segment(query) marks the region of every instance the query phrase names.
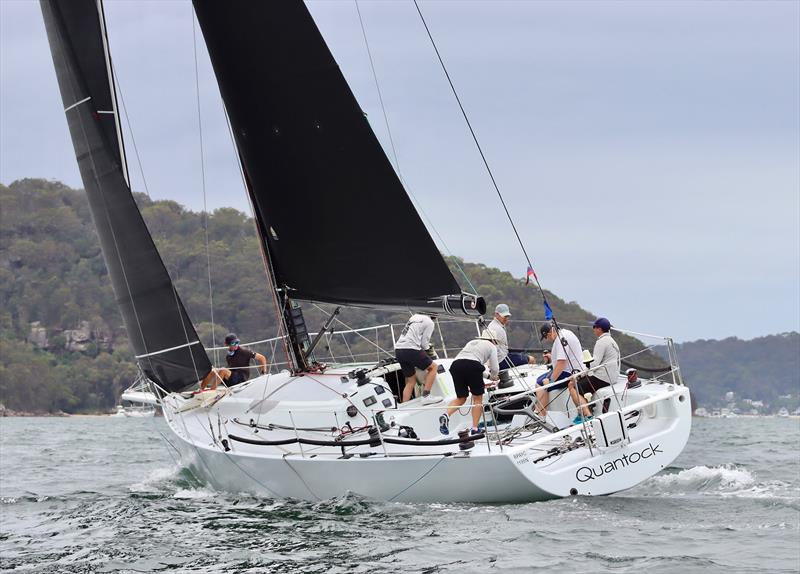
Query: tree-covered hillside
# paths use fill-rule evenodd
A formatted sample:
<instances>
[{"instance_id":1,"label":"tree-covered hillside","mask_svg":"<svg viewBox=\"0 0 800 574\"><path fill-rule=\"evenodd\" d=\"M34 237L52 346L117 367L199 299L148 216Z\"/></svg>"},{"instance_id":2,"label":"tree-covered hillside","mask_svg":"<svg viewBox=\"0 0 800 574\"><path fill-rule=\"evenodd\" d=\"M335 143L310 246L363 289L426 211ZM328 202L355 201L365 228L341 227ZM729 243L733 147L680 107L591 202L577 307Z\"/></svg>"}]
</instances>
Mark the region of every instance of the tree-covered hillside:
<instances>
[{"instance_id":1,"label":"tree-covered hillside","mask_svg":"<svg viewBox=\"0 0 800 574\"><path fill-rule=\"evenodd\" d=\"M676 349L681 367L689 381L697 404L708 407L724 407L729 405L747 413L753 410L760 412L774 412L782 406L794 411L800 403L800 333L792 332L761 337L746 341L733 337L722 340L701 340L677 344ZM765 403L753 407L752 401Z\"/></svg>"},{"instance_id":2,"label":"tree-covered hillside","mask_svg":"<svg viewBox=\"0 0 800 574\"><path fill-rule=\"evenodd\" d=\"M10 409L73 412L111 409L122 389L133 381L136 371L93 227L85 194L56 182L28 178L0 188L0 402ZM212 343L208 266L210 261L216 343L229 331L236 331L244 342L261 339L277 334L274 310L252 221L245 214L230 208L217 209L206 217L171 201L154 201L142 194L135 195L139 206L186 307L207 347ZM452 270L464 288L469 288L464 274L492 308L501 301L510 305L515 316L508 333L512 347L539 348L532 326L519 320L542 320L541 296L521 279L487 266L449 259ZM589 326L594 317L573 302L568 303L548 293L553 310L561 323L582 325L578 333L586 347L591 348L594 339ZM345 308L340 316L343 322L356 328L390 322L403 323L408 316ZM448 347L456 347L475 332L474 323L444 323L443 330ZM329 351L334 355L376 351L367 342L354 336ZM325 319L324 311L310 304L303 305L310 330L318 329ZM621 349L627 354L641 348L639 340L620 336ZM637 364L660 364L660 359L643 354L636 357ZM379 341L384 348L392 349L385 337ZM205 240L205 224L208 230L208 255Z\"/></svg>"}]
</instances>

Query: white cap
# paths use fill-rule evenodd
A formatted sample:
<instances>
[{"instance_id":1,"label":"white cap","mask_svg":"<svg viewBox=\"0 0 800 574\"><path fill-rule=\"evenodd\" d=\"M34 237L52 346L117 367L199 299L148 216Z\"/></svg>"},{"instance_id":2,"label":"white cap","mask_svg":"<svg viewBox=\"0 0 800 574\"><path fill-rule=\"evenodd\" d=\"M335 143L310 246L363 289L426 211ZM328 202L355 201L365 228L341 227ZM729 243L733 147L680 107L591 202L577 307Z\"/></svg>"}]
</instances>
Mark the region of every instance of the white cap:
<instances>
[{"instance_id":1,"label":"white cap","mask_svg":"<svg viewBox=\"0 0 800 574\"><path fill-rule=\"evenodd\" d=\"M503 304L501 303L496 306L495 310L495 314L505 317L511 316L511 313L508 305L507 304Z\"/></svg>"}]
</instances>

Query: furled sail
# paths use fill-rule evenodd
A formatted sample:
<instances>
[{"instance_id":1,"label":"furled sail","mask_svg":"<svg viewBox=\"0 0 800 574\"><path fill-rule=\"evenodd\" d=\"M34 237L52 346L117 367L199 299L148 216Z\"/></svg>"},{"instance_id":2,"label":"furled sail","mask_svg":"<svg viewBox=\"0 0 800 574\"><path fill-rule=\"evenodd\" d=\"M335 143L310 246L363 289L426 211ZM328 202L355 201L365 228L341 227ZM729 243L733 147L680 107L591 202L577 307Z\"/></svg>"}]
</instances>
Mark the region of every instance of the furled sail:
<instances>
[{"instance_id":1,"label":"furled sail","mask_svg":"<svg viewBox=\"0 0 800 574\"><path fill-rule=\"evenodd\" d=\"M277 287L293 299L374 307L443 308L448 312L479 314L484 301L461 295L461 290L418 215L306 7L300 0L259 2L243 0L193 0L234 134L261 236Z\"/></svg>"},{"instance_id":2,"label":"furled sail","mask_svg":"<svg viewBox=\"0 0 800 574\"><path fill-rule=\"evenodd\" d=\"M116 110L110 59L105 38L102 10L97 0L42 0L41 5L60 90L80 171L115 294L132 345L140 365L146 376L168 391L179 391L195 383L210 371L211 364L158 253L131 193L125 174L125 161Z\"/></svg>"}]
</instances>

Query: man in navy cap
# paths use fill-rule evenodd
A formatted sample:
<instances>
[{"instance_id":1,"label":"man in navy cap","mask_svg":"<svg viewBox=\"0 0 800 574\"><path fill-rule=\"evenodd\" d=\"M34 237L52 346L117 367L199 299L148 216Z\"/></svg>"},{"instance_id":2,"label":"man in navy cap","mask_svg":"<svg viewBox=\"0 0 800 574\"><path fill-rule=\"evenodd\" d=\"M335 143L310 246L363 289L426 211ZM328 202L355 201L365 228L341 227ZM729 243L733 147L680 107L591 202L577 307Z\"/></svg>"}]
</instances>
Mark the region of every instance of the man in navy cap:
<instances>
[{"instance_id":1,"label":"man in navy cap","mask_svg":"<svg viewBox=\"0 0 800 574\"><path fill-rule=\"evenodd\" d=\"M593 350L593 360L589 368L599 367L588 376L580 379L577 384L571 383L569 387L570 395L579 409L579 414L574 421L577 425L582 419L587 419L591 417L591 412L587 405L584 394L589 393L594 393L599 389L616 383L620 372L621 356L619 348L615 340L610 335L611 324L607 318L601 317L596 319L593 325L594 334L598 337Z\"/></svg>"},{"instance_id":2,"label":"man in navy cap","mask_svg":"<svg viewBox=\"0 0 800 574\"><path fill-rule=\"evenodd\" d=\"M260 365L259 370L261 374L266 374L268 370L268 364L266 358L261 354L240 346L240 342L238 336L234 333L229 333L225 339L225 343L228 347L228 352L226 355L226 362L232 373L225 381L226 385L230 387L244 382L249 379L249 372L251 359L257 361Z\"/></svg>"}]
</instances>

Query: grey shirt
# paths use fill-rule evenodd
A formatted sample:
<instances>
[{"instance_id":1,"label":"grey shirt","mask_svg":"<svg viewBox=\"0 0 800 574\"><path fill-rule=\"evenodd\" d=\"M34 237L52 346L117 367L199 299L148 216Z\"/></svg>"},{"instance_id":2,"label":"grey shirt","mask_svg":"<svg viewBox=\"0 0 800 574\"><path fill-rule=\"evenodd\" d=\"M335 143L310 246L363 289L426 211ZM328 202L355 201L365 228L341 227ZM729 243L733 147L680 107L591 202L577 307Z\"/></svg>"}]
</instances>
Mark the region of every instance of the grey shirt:
<instances>
[{"instance_id":1,"label":"grey shirt","mask_svg":"<svg viewBox=\"0 0 800 574\"><path fill-rule=\"evenodd\" d=\"M461 359L466 359L476 361L484 365L488 363L490 372L493 377L499 374L498 349L494 343L484 339L473 339L467 343L463 349L456 355L456 360Z\"/></svg>"},{"instance_id":2,"label":"grey shirt","mask_svg":"<svg viewBox=\"0 0 800 574\"><path fill-rule=\"evenodd\" d=\"M430 316L422 314L414 314L410 318L403 329L400 336L397 340L395 345L395 349L408 349L425 350L429 347L431 337L434 329L434 323Z\"/></svg>"},{"instance_id":3,"label":"grey shirt","mask_svg":"<svg viewBox=\"0 0 800 574\"><path fill-rule=\"evenodd\" d=\"M603 333L596 341L593 352L593 360L590 367L605 365L593 372L594 376L611 384L616 384L620 370L621 358L619 347L609 333Z\"/></svg>"},{"instance_id":4,"label":"grey shirt","mask_svg":"<svg viewBox=\"0 0 800 574\"><path fill-rule=\"evenodd\" d=\"M507 333L503 324L495 318L487 325L487 329L494 337L498 342L497 346L498 362L502 362L508 355L508 344Z\"/></svg>"}]
</instances>

